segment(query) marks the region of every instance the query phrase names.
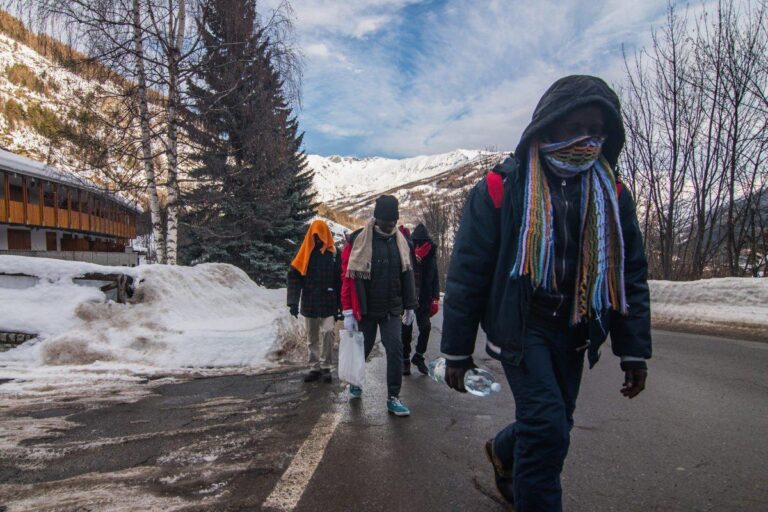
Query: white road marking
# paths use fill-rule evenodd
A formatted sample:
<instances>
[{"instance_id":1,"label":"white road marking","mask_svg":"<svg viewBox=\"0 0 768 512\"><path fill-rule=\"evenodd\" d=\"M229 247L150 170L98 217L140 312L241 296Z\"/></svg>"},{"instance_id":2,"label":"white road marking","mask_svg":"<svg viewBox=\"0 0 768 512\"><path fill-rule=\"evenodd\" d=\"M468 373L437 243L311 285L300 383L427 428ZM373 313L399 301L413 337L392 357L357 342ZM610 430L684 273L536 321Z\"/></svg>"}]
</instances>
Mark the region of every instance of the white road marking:
<instances>
[{"instance_id":1,"label":"white road marking","mask_svg":"<svg viewBox=\"0 0 768 512\"><path fill-rule=\"evenodd\" d=\"M328 443L340 421L341 415L337 413L324 413L320 417L313 429L295 455L290 465L263 504L263 507L284 511L292 511L297 505L322 458Z\"/></svg>"}]
</instances>

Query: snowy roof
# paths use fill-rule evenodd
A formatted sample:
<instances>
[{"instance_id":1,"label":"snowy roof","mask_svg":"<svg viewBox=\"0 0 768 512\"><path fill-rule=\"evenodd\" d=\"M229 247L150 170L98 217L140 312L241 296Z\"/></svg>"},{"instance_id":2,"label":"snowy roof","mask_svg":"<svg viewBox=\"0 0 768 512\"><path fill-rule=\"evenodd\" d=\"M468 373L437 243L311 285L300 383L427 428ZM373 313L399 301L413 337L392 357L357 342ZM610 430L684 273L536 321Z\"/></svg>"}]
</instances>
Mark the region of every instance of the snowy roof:
<instances>
[{"instance_id":1,"label":"snowy roof","mask_svg":"<svg viewBox=\"0 0 768 512\"><path fill-rule=\"evenodd\" d=\"M108 196L122 205L140 214L141 208L129 201L71 172L61 170L29 158L5 150L0 148L0 170L10 171L29 176L83 189L104 196Z\"/></svg>"}]
</instances>

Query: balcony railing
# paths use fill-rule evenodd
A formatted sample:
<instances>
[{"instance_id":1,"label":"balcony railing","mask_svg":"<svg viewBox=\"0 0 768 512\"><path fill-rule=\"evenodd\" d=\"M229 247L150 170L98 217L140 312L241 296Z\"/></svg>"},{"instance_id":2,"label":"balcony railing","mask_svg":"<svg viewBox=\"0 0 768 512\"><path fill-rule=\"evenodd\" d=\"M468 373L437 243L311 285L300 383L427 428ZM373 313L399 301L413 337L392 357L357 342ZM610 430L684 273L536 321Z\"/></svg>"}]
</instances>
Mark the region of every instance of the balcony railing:
<instances>
[{"instance_id":1,"label":"balcony railing","mask_svg":"<svg viewBox=\"0 0 768 512\"><path fill-rule=\"evenodd\" d=\"M26 213L23 202L10 200L8 204L8 217L7 222L15 224L23 224L32 227L42 227L68 229L86 231L97 234L129 239L136 237L136 227L131 224L63 208L45 206L41 209L39 204L27 204Z\"/></svg>"}]
</instances>

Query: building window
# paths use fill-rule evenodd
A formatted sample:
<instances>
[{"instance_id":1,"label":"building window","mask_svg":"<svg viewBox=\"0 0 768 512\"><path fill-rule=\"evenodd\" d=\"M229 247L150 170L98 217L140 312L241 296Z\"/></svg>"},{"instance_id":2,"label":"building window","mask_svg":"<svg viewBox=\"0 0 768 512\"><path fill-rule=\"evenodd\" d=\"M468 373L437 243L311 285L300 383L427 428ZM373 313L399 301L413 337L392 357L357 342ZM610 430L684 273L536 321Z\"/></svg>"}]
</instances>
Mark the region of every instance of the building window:
<instances>
[{"instance_id":1,"label":"building window","mask_svg":"<svg viewBox=\"0 0 768 512\"><path fill-rule=\"evenodd\" d=\"M54 185L49 182L44 182L44 206L49 207L55 207L54 196Z\"/></svg>"},{"instance_id":2,"label":"building window","mask_svg":"<svg viewBox=\"0 0 768 512\"><path fill-rule=\"evenodd\" d=\"M58 204L59 209L67 209L68 205L68 192L69 192L68 188L62 185L59 185Z\"/></svg>"},{"instance_id":3,"label":"building window","mask_svg":"<svg viewBox=\"0 0 768 512\"><path fill-rule=\"evenodd\" d=\"M55 232L50 232L46 232L46 251L58 251L57 242L57 236Z\"/></svg>"},{"instance_id":4,"label":"building window","mask_svg":"<svg viewBox=\"0 0 768 512\"><path fill-rule=\"evenodd\" d=\"M31 232L27 230L12 229L8 228L8 249L12 250L31 251Z\"/></svg>"},{"instance_id":5,"label":"building window","mask_svg":"<svg viewBox=\"0 0 768 512\"><path fill-rule=\"evenodd\" d=\"M10 198L12 201L23 202L23 196L22 179L18 176L11 176L10 181Z\"/></svg>"},{"instance_id":6,"label":"building window","mask_svg":"<svg viewBox=\"0 0 768 512\"><path fill-rule=\"evenodd\" d=\"M27 182L27 186L28 194L27 193L28 204L33 205L40 205L39 182L30 178Z\"/></svg>"}]
</instances>

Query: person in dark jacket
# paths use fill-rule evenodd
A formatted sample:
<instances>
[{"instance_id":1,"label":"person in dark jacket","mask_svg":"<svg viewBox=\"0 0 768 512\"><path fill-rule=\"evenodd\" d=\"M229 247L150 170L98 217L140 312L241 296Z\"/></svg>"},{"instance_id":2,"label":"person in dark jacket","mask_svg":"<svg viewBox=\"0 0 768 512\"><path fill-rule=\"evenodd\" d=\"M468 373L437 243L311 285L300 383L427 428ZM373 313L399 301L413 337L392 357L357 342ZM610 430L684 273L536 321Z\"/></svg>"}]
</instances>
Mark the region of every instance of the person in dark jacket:
<instances>
[{"instance_id":1,"label":"person in dark jacket","mask_svg":"<svg viewBox=\"0 0 768 512\"><path fill-rule=\"evenodd\" d=\"M430 237L426 225L419 223L411 235L412 245L412 256L414 263L414 274L419 305L416 311L416 322L419 332L415 353L411 359L411 347L413 332L413 325L403 325L402 333L403 339L403 355L404 375L410 375L410 364L413 363L422 374L428 374L428 368L424 357L431 332L431 317L437 314L439 308L440 288L436 250L436 246Z\"/></svg>"},{"instance_id":2,"label":"person in dark jacket","mask_svg":"<svg viewBox=\"0 0 768 512\"><path fill-rule=\"evenodd\" d=\"M373 217L364 228L353 233L342 254L342 304L345 328L351 331L361 330L364 336L365 354L367 359L373 347L379 330L387 358L388 411L398 416L407 416L411 412L399 398L402 380L402 356L401 323L412 324L415 319L415 309L418 305L408 242L396 226L399 215L398 202L395 197L385 195L377 199ZM360 398L363 389L350 385L351 398Z\"/></svg>"},{"instance_id":3,"label":"person in dark jacket","mask_svg":"<svg viewBox=\"0 0 768 512\"><path fill-rule=\"evenodd\" d=\"M314 220L310 226L302 244L288 271L287 304L292 315L297 318L300 311L304 315L308 339L310 372L305 377L305 382L317 381L322 377L325 382L331 383L332 353L335 336L335 319L339 312L341 280L341 263L328 225L323 220Z\"/></svg>"},{"instance_id":4,"label":"person in dark jacket","mask_svg":"<svg viewBox=\"0 0 768 512\"><path fill-rule=\"evenodd\" d=\"M624 374L623 395L632 399L644 389L647 375L646 359L651 358L650 307L646 260L633 199L613 173L625 140L618 97L602 79L589 76L569 76L556 81L542 97L514 153L474 188L470 194L457 237L447 279L441 349L447 358L446 383L461 392L465 370L474 366L472 357L479 324L487 334L486 353L501 361L515 400L515 421L484 446L494 470L497 488L507 501L514 502L517 512L562 510L560 475L567 452L585 353L592 367L599 359L600 347L610 333L613 352L620 357Z\"/></svg>"}]
</instances>

